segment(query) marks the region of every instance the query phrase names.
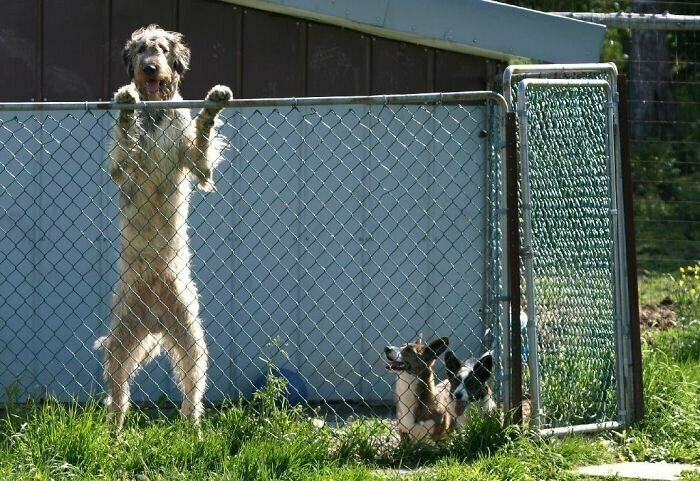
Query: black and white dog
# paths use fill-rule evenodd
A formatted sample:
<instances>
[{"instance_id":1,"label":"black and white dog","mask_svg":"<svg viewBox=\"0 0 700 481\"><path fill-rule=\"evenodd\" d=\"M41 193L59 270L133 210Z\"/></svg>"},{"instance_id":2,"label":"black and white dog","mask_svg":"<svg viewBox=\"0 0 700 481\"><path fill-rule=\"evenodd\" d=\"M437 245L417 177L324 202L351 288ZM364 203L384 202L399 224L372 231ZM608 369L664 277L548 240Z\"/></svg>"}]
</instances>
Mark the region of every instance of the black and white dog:
<instances>
[{"instance_id":1,"label":"black and white dog","mask_svg":"<svg viewBox=\"0 0 700 481\"><path fill-rule=\"evenodd\" d=\"M464 426L468 421L468 408L470 404L477 403L482 414L489 414L495 411L497 406L493 399L492 392L489 382L493 371L494 364L492 352L488 352L477 358L470 358L462 362L450 350L445 353L445 362L447 369L450 386L450 400L448 408L455 422L457 427Z\"/></svg>"}]
</instances>

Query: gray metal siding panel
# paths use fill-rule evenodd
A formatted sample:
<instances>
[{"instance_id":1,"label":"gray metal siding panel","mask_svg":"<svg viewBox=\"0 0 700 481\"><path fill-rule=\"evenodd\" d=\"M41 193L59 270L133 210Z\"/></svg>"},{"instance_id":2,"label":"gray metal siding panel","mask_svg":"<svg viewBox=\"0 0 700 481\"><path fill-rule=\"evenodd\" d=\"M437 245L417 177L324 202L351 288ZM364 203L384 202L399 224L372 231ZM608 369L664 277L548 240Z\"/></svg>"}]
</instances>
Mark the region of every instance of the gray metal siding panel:
<instances>
[{"instance_id":1,"label":"gray metal siding panel","mask_svg":"<svg viewBox=\"0 0 700 481\"><path fill-rule=\"evenodd\" d=\"M485 201L483 183L484 147L476 126L484 121L483 108L451 109L435 119L427 106L371 106L341 107L251 108L222 112L230 121L221 132L229 147L216 172L216 193L194 193L189 218L194 275L201 294L201 310L211 357L207 400L216 401L252 392L251 383L266 369L261 357L297 369L308 382L309 399L389 400L394 378L383 369L382 346L423 336L464 334L453 346L459 356L478 351L483 333L479 313L485 289L483 269ZM16 135L0 132L5 148L17 152L0 175L2 203L9 206L0 221L3 227L1 268L7 274L0 282L1 385L19 381L23 395L43 385L64 401L102 391L101 355L90 348L97 337L106 333L113 286L117 279L118 225L116 189L104 169L114 114L54 113L28 122L36 134L20 129ZM179 398L166 358L161 358L138 375L132 394L135 401ZM278 335L289 361L270 342Z\"/></svg>"},{"instance_id":2,"label":"gray metal siding panel","mask_svg":"<svg viewBox=\"0 0 700 481\"><path fill-rule=\"evenodd\" d=\"M100 231L94 222L100 213L101 207L95 203L101 186L107 181L101 162L105 155L99 141L107 134L100 130L96 117L78 113L78 117L60 112L44 116L41 137L42 144L41 169L38 178L41 185L37 223L41 232L39 243L40 258L38 266L39 282L37 286L38 302L35 314L39 321L36 334L37 344L34 376L36 384L48 387L49 391L79 393L86 380L83 375L85 369L94 364L94 355L84 347L94 335L90 327L96 327L95 314L103 300L95 288L102 274L95 268L104 253L98 250Z\"/></svg>"},{"instance_id":3,"label":"gray metal siding panel","mask_svg":"<svg viewBox=\"0 0 700 481\"><path fill-rule=\"evenodd\" d=\"M363 239L363 207L367 152L364 142L367 138L367 131L359 120L369 109L365 106L347 107L320 107L306 110L307 119L314 128L306 126L303 156L303 187L301 198L304 207L300 216L301 278L301 320L299 328L300 345L296 356L301 362L299 371L307 379L314 381L310 391L314 400L360 399L361 369L364 353L359 344L367 331L362 312L363 297L361 277L364 258Z\"/></svg>"},{"instance_id":4,"label":"gray metal siding panel","mask_svg":"<svg viewBox=\"0 0 700 481\"><path fill-rule=\"evenodd\" d=\"M2 235L0 239L0 314L0 388L0 396L7 397L24 394L32 388L33 380L29 367L33 365L36 333L38 328L35 313L37 305L37 286L38 242L41 236L36 220L38 209L37 203L41 188L36 180L40 170L40 159L32 154L42 151L38 141L32 134L38 124L29 113L3 112L0 116L4 128L0 130L0 141L4 146L3 167L0 171L0 182L4 187L0 193L0 224ZM21 128L28 124L32 125L29 129Z\"/></svg>"}]
</instances>

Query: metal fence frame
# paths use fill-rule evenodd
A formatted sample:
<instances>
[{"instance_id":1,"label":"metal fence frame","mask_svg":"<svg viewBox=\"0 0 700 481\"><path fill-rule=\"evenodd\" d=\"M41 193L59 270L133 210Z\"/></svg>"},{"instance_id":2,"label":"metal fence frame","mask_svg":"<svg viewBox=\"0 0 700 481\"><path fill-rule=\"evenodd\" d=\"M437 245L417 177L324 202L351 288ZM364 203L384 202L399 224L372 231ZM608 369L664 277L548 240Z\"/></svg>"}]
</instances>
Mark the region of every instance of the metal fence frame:
<instances>
[{"instance_id":1,"label":"metal fence frame","mask_svg":"<svg viewBox=\"0 0 700 481\"><path fill-rule=\"evenodd\" d=\"M628 256L626 239L631 233L631 214L625 211L625 192L630 192L630 186L623 183L622 144L620 134L620 119L618 109L617 70L615 64L603 64L561 64L509 66L503 74L504 95L512 109L516 110L519 118L520 144L520 182L523 247L522 256L525 293L528 300L527 310L528 324L528 347L531 353L537 352L538 341L537 316L533 295L532 242L530 215L530 187L528 177L527 138L527 106L523 96L528 84L544 86L596 86L605 88L609 95L609 138L614 139L609 146L610 166L613 185L613 211L616 219L613 225L615 268L615 302L619 310L619 317L616 321L618 421L543 429L544 434L556 434L566 432L588 432L628 424L642 415L643 403L640 396L641 370L639 344L633 342L630 335L635 329L628 327L637 317L630 314L630 305L636 305L636 281L628 277ZM528 359L531 376L532 411L534 426L540 426L542 419L537 355L530 355ZM518 104L514 105L513 95L517 82ZM520 372L512 374L521 379ZM631 299L631 291L635 297Z\"/></svg>"}]
</instances>

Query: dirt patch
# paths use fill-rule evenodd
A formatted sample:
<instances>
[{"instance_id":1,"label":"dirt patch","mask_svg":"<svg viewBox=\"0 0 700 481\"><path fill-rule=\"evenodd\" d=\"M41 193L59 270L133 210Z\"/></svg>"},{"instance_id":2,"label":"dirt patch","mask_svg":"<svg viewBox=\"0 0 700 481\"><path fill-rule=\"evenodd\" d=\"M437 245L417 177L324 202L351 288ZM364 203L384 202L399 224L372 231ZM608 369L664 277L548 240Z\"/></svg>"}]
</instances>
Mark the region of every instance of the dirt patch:
<instances>
[{"instance_id":1,"label":"dirt patch","mask_svg":"<svg viewBox=\"0 0 700 481\"><path fill-rule=\"evenodd\" d=\"M677 327L676 314L673 304L645 304L640 306L640 322L641 326L646 328L664 330Z\"/></svg>"}]
</instances>

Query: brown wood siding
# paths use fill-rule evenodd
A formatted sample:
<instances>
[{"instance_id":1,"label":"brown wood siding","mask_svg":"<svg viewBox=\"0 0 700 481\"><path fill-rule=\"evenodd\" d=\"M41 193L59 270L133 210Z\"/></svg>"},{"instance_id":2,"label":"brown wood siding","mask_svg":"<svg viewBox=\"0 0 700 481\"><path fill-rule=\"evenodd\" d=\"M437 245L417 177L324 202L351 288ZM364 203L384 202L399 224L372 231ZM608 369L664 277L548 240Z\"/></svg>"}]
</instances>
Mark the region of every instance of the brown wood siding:
<instances>
[{"instance_id":1,"label":"brown wood siding","mask_svg":"<svg viewBox=\"0 0 700 481\"><path fill-rule=\"evenodd\" d=\"M428 92L433 90L431 69L432 61L432 49L417 45L382 38L372 37L372 83L371 88L372 94L398 94Z\"/></svg>"},{"instance_id":2,"label":"brown wood siding","mask_svg":"<svg viewBox=\"0 0 700 481\"><path fill-rule=\"evenodd\" d=\"M0 101L20 101L41 100L40 47L40 38L41 4L40 0L0 1L0 87Z\"/></svg>"},{"instance_id":3,"label":"brown wood siding","mask_svg":"<svg viewBox=\"0 0 700 481\"><path fill-rule=\"evenodd\" d=\"M488 69L485 59L480 57L445 51L437 51L435 57L435 76L436 80L435 89L437 91L486 90L487 84L487 73Z\"/></svg>"},{"instance_id":4,"label":"brown wood siding","mask_svg":"<svg viewBox=\"0 0 700 481\"><path fill-rule=\"evenodd\" d=\"M308 73L308 86L307 95L314 96L355 95L368 95L370 91L370 38L365 34L324 24L310 23L308 27L308 44L307 51Z\"/></svg>"},{"instance_id":5,"label":"brown wood siding","mask_svg":"<svg viewBox=\"0 0 700 481\"><path fill-rule=\"evenodd\" d=\"M298 19L245 8L243 14L243 42L244 48L242 66L243 79L242 86L242 96L248 98L304 96L306 92L305 64L306 32L306 23Z\"/></svg>"},{"instance_id":6,"label":"brown wood siding","mask_svg":"<svg viewBox=\"0 0 700 481\"><path fill-rule=\"evenodd\" d=\"M216 84L229 85L234 91L234 95L239 96L240 86L237 80L241 53L241 9L222 2L211 2L199 0L179 0L178 25L177 30L185 35L185 39L192 51L191 69L185 76L182 89L183 98L203 98L211 87Z\"/></svg>"},{"instance_id":7,"label":"brown wood siding","mask_svg":"<svg viewBox=\"0 0 700 481\"><path fill-rule=\"evenodd\" d=\"M192 50L192 69L185 77L182 90L184 98L203 98L210 87L218 83L230 85L238 98L382 94L482 89L488 88L501 64L485 59L372 36L351 30L209 0L11 0L0 3L0 101L25 101L32 100L71 101L109 99L115 90L129 81L122 60L121 51L127 39L136 28L153 23L183 33Z\"/></svg>"},{"instance_id":8,"label":"brown wood siding","mask_svg":"<svg viewBox=\"0 0 700 481\"><path fill-rule=\"evenodd\" d=\"M105 79L107 64L105 59L108 36L105 28L108 18L108 0L62 0L61 2L49 1L44 3L43 50L42 77L43 97L51 101L58 100L75 101L104 98Z\"/></svg>"}]
</instances>

